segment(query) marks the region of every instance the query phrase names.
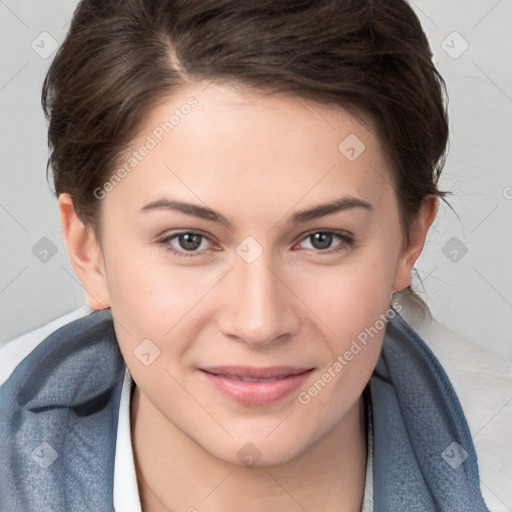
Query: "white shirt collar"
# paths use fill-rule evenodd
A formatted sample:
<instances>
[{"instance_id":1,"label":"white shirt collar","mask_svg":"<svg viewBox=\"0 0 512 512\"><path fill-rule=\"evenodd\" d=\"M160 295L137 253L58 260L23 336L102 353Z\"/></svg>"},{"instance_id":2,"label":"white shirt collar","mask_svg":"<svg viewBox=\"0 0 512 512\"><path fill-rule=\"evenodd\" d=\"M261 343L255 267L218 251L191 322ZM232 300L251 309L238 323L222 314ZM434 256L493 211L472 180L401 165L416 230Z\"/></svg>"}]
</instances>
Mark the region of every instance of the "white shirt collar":
<instances>
[{"instance_id":1,"label":"white shirt collar","mask_svg":"<svg viewBox=\"0 0 512 512\"><path fill-rule=\"evenodd\" d=\"M367 458L366 475L363 502L361 512L373 512L374 507L373 504L373 427L371 407L368 404L367 413Z\"/></svg>"},{"instance_id":2,"label":"white shirt collar","mask_svg":"<svg viewBox=\"0 0 512 512\"><path fill-rule=\"evenodd\" d=\"M120 401L116 448L115 456L113 493L114 509L117 512L142 512L139 496L131 440L130 415L130 402L133 380L126 366Z\"/></svg>"}]
</instances>

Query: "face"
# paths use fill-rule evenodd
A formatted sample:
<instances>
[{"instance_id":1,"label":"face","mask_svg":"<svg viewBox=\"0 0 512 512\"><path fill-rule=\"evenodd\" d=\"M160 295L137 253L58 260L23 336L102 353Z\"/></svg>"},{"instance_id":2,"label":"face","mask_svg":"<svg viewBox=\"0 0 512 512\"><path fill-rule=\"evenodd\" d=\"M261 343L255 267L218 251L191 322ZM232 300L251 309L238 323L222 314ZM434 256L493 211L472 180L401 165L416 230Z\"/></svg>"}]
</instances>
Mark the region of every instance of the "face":
<instances>
[{"instance_id":1,"label":"face","mask_svg":"<svg viewBox=\"0 0 512 512\"><path fill-rule=\"evenodd\" d=\"M122 354L144 400L148 401L159 416L217 458L236 463L240 461L239 449L249 442L256 446L268 464L286 461L298 455L330 432L356 405L376 363L383 336L382 319L388 309L392 292L407 286L407 275L418 253L404 247L398 207L388 162L371 125L362 123L343 110L318 106L296 98L242 94L221 86L194 83L151 111L126 157L127 167L99 193L101 200L102 243L95 272L78 270L85 286L103 306L111 306Z\"/></svg>"}]
</instances>

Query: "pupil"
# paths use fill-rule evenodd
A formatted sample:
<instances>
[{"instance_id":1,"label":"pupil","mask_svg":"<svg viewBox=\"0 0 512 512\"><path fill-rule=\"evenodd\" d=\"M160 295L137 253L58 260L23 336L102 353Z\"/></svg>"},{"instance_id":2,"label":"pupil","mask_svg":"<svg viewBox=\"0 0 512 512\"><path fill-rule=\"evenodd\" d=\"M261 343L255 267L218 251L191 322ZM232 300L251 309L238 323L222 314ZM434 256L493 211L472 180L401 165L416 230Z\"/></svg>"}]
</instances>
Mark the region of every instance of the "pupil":
<instances>
[{"instance_id":1,"label":"pupil","mask_svg":"<svg viewBox=\"0 0 512 512\"><path fill-rule=\"evenodd\" d=\"M191 233L185 233L179 235L179 242L182 248L188 250L192 250L196 249L200 246L201 242L202 236L197 234Z\"/></svg>"},{"instance_id":2,"label":"pupil","mask_svg":"<svg viewBox=\"0 0 512 512\"><path fill-rule=\"evenodd\" d=\"M328 233L315 233L315 234L311 236L311 241L313 246L317 249L326 249L330 247L332 242L332 235Z\"/></svg>"}]
</instances>

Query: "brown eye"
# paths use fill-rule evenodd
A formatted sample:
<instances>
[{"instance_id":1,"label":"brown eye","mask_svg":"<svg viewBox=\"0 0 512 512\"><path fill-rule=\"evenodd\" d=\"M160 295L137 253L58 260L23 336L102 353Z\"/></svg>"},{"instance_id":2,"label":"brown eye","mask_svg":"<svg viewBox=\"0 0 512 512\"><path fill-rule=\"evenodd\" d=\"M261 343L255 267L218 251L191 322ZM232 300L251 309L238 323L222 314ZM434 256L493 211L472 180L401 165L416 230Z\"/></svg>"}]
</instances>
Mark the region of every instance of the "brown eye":
<instances>
[{"instance_id":1,"label":"brown eye","mask_svg":"<svg viewBox=\"0 0 512 512\"><path fill-rule=\"evenodd\" d=\"M194 233L183 233L177 236L178 242L181 248L187 251L194 251L198 249L201 245L201 243L204 237L201 235Z\"/></svg>"}]
</instances>

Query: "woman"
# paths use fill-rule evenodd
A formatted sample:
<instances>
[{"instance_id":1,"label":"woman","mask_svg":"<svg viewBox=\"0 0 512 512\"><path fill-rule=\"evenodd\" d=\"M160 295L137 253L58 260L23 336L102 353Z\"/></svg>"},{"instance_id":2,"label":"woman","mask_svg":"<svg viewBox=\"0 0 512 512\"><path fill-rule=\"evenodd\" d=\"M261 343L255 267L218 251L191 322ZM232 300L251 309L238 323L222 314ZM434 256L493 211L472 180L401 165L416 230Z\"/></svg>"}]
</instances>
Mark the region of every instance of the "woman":
<instances>
[{"instance_id":1,"label":"woman","mask_svg":"<svg viewBox=\"0 0 512 512\"><path fill-rule=\"evenodd\" d=\"M84 0L77 7L69 33L49 71L43 88L43 105L49 119L50 159L66 242L72 263L95 313L64 321L18 365L1 389L4 408L1 445L7 464L2 477L2 510L181 510L484 511L476 453L462 408L442 366L415 331L401 317L397 294L409 288L412 270L436 214L439 179L448 135L442 80L432 63L429 46L418 20L406 2L274 2L128 0L103 2Z\"/></svg>"}]
</instances>

